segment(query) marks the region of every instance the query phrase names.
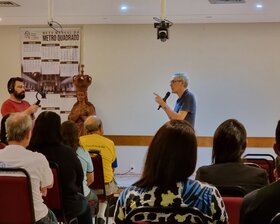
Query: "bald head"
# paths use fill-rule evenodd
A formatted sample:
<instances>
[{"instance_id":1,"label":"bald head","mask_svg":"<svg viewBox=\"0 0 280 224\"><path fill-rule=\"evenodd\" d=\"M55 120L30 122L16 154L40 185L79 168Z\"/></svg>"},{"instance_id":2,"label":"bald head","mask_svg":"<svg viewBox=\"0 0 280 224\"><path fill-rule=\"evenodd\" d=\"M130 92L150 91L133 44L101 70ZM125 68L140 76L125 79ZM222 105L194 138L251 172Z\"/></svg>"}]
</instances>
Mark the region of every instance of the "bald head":
<instances>
[{"instance_id":1,"label":"bald head","mask_svg":"<svg viewBox=\"0 0 280 224\"><path fill-rule=\"evenodd\" d=\"M30 116L24 113L12 113L7 119L5 125L6 123L6 130L8 142L11 141L15 141L19 142L24 140L28 137L32 127L32 120Z\"/></svg>"},{"instance_id":2,"label":"bald head","mask_svg":"<svg viewBox=\"0 0 280 224\"><path fill-rule=\"evenodd\" d=\"M85 120L84 125L84 127L87 134L90 134L98 132L102 134L103 134L102 121L98 117L94 116L90 116Z\"/></svg>"}]
</instances>

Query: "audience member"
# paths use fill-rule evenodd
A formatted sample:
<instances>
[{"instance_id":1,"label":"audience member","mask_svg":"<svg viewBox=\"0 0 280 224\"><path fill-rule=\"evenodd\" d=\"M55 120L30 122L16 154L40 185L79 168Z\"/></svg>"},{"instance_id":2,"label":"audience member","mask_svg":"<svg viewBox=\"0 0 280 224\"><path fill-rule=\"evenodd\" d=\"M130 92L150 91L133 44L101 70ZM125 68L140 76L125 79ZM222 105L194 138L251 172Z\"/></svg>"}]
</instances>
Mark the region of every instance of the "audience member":
<instances>
[{"instance_id":1,"label":"audience member","mask_svg":"<svg viewBox=\"0 0 280 224\"><path fill-rule=\"evenodd\" d=\"M280 131L280 120L279 120L276 128L275 133L276 142L273 147L274 150L277 155L280 156L280 133L279 135Z\"/></svg>"},{"instance_id":2,"label":"audience member","mask_svg":"<svg viewBox=\"0 0 280 224\"><path fill-rule=\"evenodd\" d=\"M5 123L7 119L9 116L9 114L6 114L6 115L2 117L1 122L1 130L0 135L1 139L0 144L0 149L4 148L7 144L8 145L7 139L6 128L6 127Z\"/></svg>"},{"instance_id":3,"label":"audience member","mask_svg":"<svg viewBox=\"0 0 280 224\"><path fill-rule=\"evenodd\" d=\"M240 216L240 224L254 224L259 223L266 224L270 223L270 221L280 210L280 205L279 201L280 197L280 182L279 178L280 170L279 161L280 163L280 158L278 155L276 159L275 169L276 181L267 186L260 189L256 190L245 196L242 205L241 203ZM280 121L278 121L276 132L276 143L274 144L274 148L280 149Z\"/></svg>"},{"instance_id":4,"label":"audience member","mask_svg":"<svg viewBox=\"0 0 280 224\"><path fill-rule=\"evenodd\" d=\"M35 215L35 219L37 224L53 224L57 223L56 218L51 210L50 211L43 202L42 195L47 195L47 189L53 187L53 176L47 160L41 153L33 152L25 149L29 143L31 135L32 123L31 117L23 113L13 113L6 119L6 129L7 133L8 145L4 149L0 151L0 167L17 167L24 168L29 174L31 178L32 191ZM20 194L19 199L20 201Z\"/></svg>"},{"instance_id":5,"label":"audience member","mask_svg":"<svg viewBox=\"0 0 280 224\"><path fill-rule=\"evenodd\" d=\"M275 180L278 180L280 177L280 156L277 156L275 160L275 164L274 175Z\"/></svg>"},{"instance_id":6,"label":"audience member","mask_svg":"<svg viewBox=\"0 0 280 224\"><path fill-rule=\"evenodd\" d=\"M114 216L116 224L125 223L126 216L136 208L144 206L159 207L173 206L176 207L189 207L199 209L209 221L208 223L228 223L228 219L223 201L217 189L213 186L189 178L195 169L197 158L197 142L194 130L190 124L183 120L171 120L163 125L157 132L149 146L142 176L135 184L122 191L118 200ZM171 223L178 223L177 216L166 215ZM147 221L144 215L138 217L138 219L132 221L143 222ZM158 222L160 217L155 214L152 220ZM184 216L179 217L184 219Z\"/></svg>"},{"instance_id":7,"label":"audience member","mask_svg":"<svg viewBox=\"0 0 280 224\"><path fill-rule=\"evenodd\" d=\"M159 104L159 108L161 107L167 115L168 116L170 120L185 120L191 123L194 128L195 121L196 109L196 103L194 95L188 90L189 80L189 79L185 73L180 72L176 73L172 76L172 80L170 81L170 85L172 92L173 93L177 94L179 98L177 99L176 104L173 111L164 100L154 92L155 97L155 101Z\"/></svg>"},{"instance_id":8,"label":"audience member","mask_svg":"<svg viewBox=\"0 0 280 224\"><path fill-rule=\"evenodd\" d=\"M109 139L103 136L103 128L101 120L95 116L90 116L85 120L84 124L86 135L80 137L80 143L83 148L87 150L95 150L99 151L102 158L105 185L106 195L110 195L118 191L118 187L116 182L114 178L114 169L117 166L116 161L116 151L114 143ZM104 219L104 213L106 208L107 202L105 201L99 203L98 223L103 223Z\"/></svg>"},{"instance_id":9,"label":"audience member","mask_svg":"<svg viewBox=\"0 0 280 224\"><path fill-rule=\"evenodd\" d=\"M200 167L197 171L196 175L196 179L217 186L221 185L224 186L239 186L243 188L247 193L264 186L268 184L268 176L265 170L259 168L246 165L242 161L241 156L244 152L246 148L246 131L244 126L238 121L234 119L230 119L225 121L219 126L215 132L213 140L212 165Z\"/></svg>"},{"instance_id":10,"label":"audience member","mask_svg":"<svg viewBox=\"0 0 280 224\"><path fill-rule=\"evenodd\" d=\"M39 107L38 105L34 104L35 105L30 105L27 101L23 100L25 97L25 90L24 86L23 79L19 77L12 77L14 78L10 78L7 84L7 88L10 95L10 98L8 99L2 104L1 111L2 116L4 116L7 114L17 112L24 112L29 115L31 115L34 120L34 115L37 111Z\"/></svg>"},{"instance_id":11,"label":"audience member","mask_svg":"<svg viewBox=\"0 0 280 224\"><path fill-rule=\"evenodd\" d=\"M88 186L94 182L94 172L93 174L94 169L91 158L89 152L81 147L80 148L79 141L79 133L78 129L76 125L73 121L64 121L61 126L61 130L62 140L64 144L70 146L72 150L76 153L81 163L83 170L84 174L83 187L83 192L85 196L90 203L91 207L91 212L93 216L94 216L97 211L98 203L98 198L95 192L91 189Z\"/></svg>"},{"instance_id":12,"label":"audience member","mask_svg":"<svg viewBox=\"0 0 280 224\"><path fill-rule=\"evenodd\" d=\"M48 161L52 161L58 164L61 178L62 198L65 215L68 221L76 217L78 218L78 222L83 224L92 223L92 219L88 203L85 197L80 193L83 180L83 172L81 164L76 155L70 147L63 144L60 132L61 122L60 116L54 112L44 111L38 117L35 122L30 142L29 149L40 152L45 155Z\"/></svg>"}]
</instances>

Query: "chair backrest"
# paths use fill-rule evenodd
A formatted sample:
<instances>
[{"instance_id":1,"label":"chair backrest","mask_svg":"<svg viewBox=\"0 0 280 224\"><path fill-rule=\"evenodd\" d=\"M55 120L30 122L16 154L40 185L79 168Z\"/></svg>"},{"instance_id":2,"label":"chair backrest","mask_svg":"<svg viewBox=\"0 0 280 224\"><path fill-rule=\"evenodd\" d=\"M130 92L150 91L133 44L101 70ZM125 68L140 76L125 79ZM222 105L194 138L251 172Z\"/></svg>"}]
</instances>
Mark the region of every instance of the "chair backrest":
<instances>
[{"instance_id":1,"label":"chair backrest","mask_svg":"<svg viewBox=\"0 0 280 224\"><path fill-rule=\"evenodd\" d=\"M24 224L35 223L35 218L33 201L32 192L31 180L29 175L25 169L19 168L0 168L0 220L1 223L20 223Z\"/></svg>"},{"instance_id":2,"label":"chair backrest","mask_svg":"<svg viewBox=\"0 0 280 224\"><path fill-rule=\"evenodd\" d=\"M99 151L94 150L90 150L89 152L91 157L94 168L94 182L88 187L94 190L99 198L102 199L102 198L106 198L105 184L104 179L104 174L103 167L102 158L99 152Z\"/></svg>"},{"instance_id":3,"label":"chair backrest","mask_svg":"<svg viewBox=\"0 0 280 224\"><path fill-rule=\"evenodd\" d=\"M106 201L108 202L108 206L106 206L105 214L106 216L106 223L108 223L108 219L111 208L114 208L114 204L112 204L113 202L114 194L106 195L105 183L104 178L104 172L102 160L102 157L99 151L95 150L89 150L89 151L92 161L94 168L94 182L88 187L94 190L98 197L99 201Z\"/></svg>"},{"instance_id":4,"label":"chair backrest","mask_svg":"<svg viewBox=\"0 0 280 224\"><path fill-rule=\"evenodd\" d=\"M248 165L254 167L261 168L260 165L259 165L256 163L250 162L246 162L246 158L244 161L245 166L246 165Z\"/></svg>"},{"instance_id":5,"label":"chair backrest","mask_svg":"<svg viewBox=\"0 0 280 224\"><path fill-rule=\"evenodd\" d=\"M223 200L225 204L226 212L227 210L229 224L239 224L240 214L240 207L243 200L243 197L232 197L222 196Z\"/></svg>"},{"instance_id":6,"label":"chair backrest","mask_svg":"<svg viewBox=\"0 0 280 224\"><path fill-rule=\"evenodd\" d=\"M47 195L48 196L44 197L43 196L44 202L47 206L47 207L53 211L59 221L64 220L65 220L63 207L62 198L62 193L60 181L60 176L59 167L57 163L53 162L49 162L50 167L52 171L54 180L53 187L50 189L48 189Z\"/></svg>"},{"instance_id":7,"label":"chair backrest","mask_svg":"<svg viewBox=\"0 0 280 224\"><path fill-rule=\"evenodd\" d=\"M254 163L260 166L261 168L266 170L268 174L270 183L275 181L275 178L273 174L273 171L275 167L275 161L274 157L270 154L247 154L245 155L244 155L243 159L245 163Z\"/></svg>"},{"instance_id":8,"label":"chair backrest","mask_svg":"<svg viewBox=\"0 0 280 224\"><path fill-rule=\"evenodd\" d=\"M240 186L231 186L217 185L216 187L219 191L221 195L221 196L238 197L244 197L246 195L246 191Z\"/></svg>"},{"instance_id":9,"label":"chair backrest","mask_svg":"<svg viewBox=\"0 0 280 224\"><path fill-rule=\"evenodd\" d=\"M125 223L173 223L178 220L179 221L175 223L185 223L190 224L194 223L198 224L211 223L214 221L209 217L205 216L201 211L195 208L185 207L157 207L143 206L145 207L140 207L133 210L127 215L125 219ZM161 218L155 220L156 215ZM140 216L143 221L138 220Z\"/></svg>"},{"instance_id":10,"label":"chair backrest","mask_svg":"<svg viewBox=\"0 0 280 224\"><path fill-rule=\"evenodd\" d=\"M280 212L278 213L271 219L270 224L280 224Z\"/></svg>"},{"instance_id":11,"label":"chair backrest","mask_svg":"<svg viewBox=\"0 0 280 224\"><path fill-rule=\"evenodd\" d=\"M6 145L5 144L0 142L0 149L2 149L6 147Z\"/></svg>"}]
</instances>

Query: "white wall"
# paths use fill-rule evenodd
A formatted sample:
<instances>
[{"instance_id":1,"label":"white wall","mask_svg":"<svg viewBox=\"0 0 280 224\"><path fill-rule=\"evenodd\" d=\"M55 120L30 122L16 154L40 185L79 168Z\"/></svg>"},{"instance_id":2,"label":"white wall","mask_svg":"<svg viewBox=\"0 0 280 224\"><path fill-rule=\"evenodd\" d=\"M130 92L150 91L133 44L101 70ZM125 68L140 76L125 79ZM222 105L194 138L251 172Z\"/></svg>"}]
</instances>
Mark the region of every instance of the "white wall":
<instances>
[{"instance_id":1,"label":"white wall","mask_svg":"<svg viewBox=\"0 0 280 224\"><path fill-rule=\"evenodd\" d=\"M280 23L261 23L257 24L176 24L170 28L170 40L164 43L156 39L156 32L152 24L148 25L87 25L82 27L82 61L85 65L85 73L92 76L93 82L89 90L89 99L95 106L98 114L103 121L106 134L129 135L153 135L160 126L168 119L162 110L158 111L153 94L155 92L163 96L169 89L170 74L175 71L187 71L190 75L190 90L195 94L197 101L197 115L195 128L198 136L207 136L212 135L217 126L227 118L238 118L247 128L248 136L273 136L276 123L280 116L280 108L278 92L278 88L280 81L279 71L280 33ZM20 74L20 58L19 27L0 26L0 63L1 69L0 98L1 102L8 96L6 89L6 83L10 75ZM118 172L124 172L132 165L136 166L136 171L140 172L146 150L141 147L118 147L119 167ZM206 149L200 149L198 164L210 163L211 151ZM173 106L177 97L173 95L167 101Z\"/></svg>"},{"instance_id":2,"label":"white wall","mask_svg":"<svg viewBox=\"0 0 280 224\"><path fill-rule=\"evenodd\" d=\"M21 54L20 37L19 28L15 26L0 26L0 101L1 105L2 103L9 95L7 91L7 82L11 76L20 76L21 66L21 60L20 56Z\"/></svg>"}]
</instances>

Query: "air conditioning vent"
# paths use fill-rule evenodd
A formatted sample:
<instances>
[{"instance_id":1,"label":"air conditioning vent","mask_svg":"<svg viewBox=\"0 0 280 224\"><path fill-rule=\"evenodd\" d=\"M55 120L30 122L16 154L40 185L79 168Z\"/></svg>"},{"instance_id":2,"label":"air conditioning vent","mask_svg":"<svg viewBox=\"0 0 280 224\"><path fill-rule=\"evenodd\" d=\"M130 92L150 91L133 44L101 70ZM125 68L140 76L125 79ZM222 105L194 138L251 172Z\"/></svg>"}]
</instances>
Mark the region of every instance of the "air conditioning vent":
<instances>
[{"instance_id":1,"label":"air conditioning vent","mask_svg":"<svg viewBox=\"0 0 280 224\"><path fill-rule=\"evenodd\" d=\"M212 4L234 4L245 3L245 0L210 0L208 1Z\"/></svg>"},{"instance_id":2,"label":"air conditioning vent","mask_svg":"<svg viewBox=\"0 0 280 224\"><path fill-rule=\"evenodd\" d=\"M20 5L15 3L11 1L0 1L0 7L19 7Z\"/></svg>"}]
</instances>

